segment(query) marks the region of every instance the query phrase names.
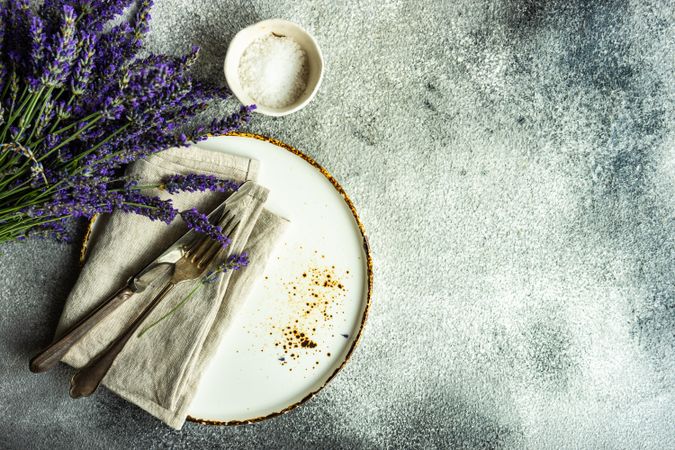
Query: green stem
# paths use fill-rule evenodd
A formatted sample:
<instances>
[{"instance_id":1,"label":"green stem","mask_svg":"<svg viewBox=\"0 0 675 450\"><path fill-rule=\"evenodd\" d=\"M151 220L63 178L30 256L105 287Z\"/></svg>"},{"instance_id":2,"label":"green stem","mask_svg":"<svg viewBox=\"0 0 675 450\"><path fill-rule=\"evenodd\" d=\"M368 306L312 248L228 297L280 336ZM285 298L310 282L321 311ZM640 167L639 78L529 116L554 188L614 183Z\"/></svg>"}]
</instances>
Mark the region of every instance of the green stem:
<instances>
[{"instance_id":1,"label":"green stem","mask_svg":"<svg viewBox=\"0 0 675 450\"><path fill-rule=\"evenodd\" d=\"M22 183L16 187L14 189L5 191L5 190L0 191L0 199L10 197L21 191L31 188L29 180L27 180Z\"/></svg>"},{"instance_id":2,"label":"green stem","mask_svg":"<svg viewBox=\"0 0 675 450\"><path fill-rule=\"evenodd\" d=\"M81 153L78 157L74 159L69 162L69 167L74 170L78 162L85 157L95 151L114 137L122 132L132 124L129 122L124 125L108 136L102 141L95 146L91 148L85 152ZM102 161L106 161L120 152L115 152L117 153L112 153L106 156Z\"/></svg>"},{"instance_id":3,"label":"green stem","mask_svg":"<svg viewBox=\"0 0 675 450\"><path fill-rule=\"evenodd\" d=\"M188 295L161 317L141 330L137 336L139 338L153 327L172 315L180 308L189 300L193 297L196 292L203 286L203 282L198 282Z\"/></svg>"},{"instance_id":4,"label":"green stem","mask_svg":"<svg viewBox=\"0 0 675 450\"><path fill-rule=\"evenodd\" d=\"M4 191L5 187L12 181L15 179L19 178L23 173L23 167L19 167L14 174L5 180L3 180L0 184L0 191ZM17 158L18 157L14 157L9 163L9 165L11 165L16 162Z\"/></svg>"},{"instance_id":5,"label":"green stem","mask_svg":"<svg viewBox=\"0 0 675 450\"><path fill-rule=\"evenodd\" d=\"M76 126L81 122L91 120L96 117L98 116L102 116L102 113L98 112L96 112L89 115L58 130L53 133L54 134L60 134Z\"/></svg>"},{"instance_id":6,"label":"green stem","mask_svg":"<svg viewBox=\"0 0 675 450\"><path fill-rule=\"evenodd\" d=\"M0 100L4 100L5 96L9 90L10 83L8 82L6 82L0 95Z\"/></svg>"},{"instance_id":7,"label":"green stem","mask_svg":"<svg viewBox=\"0 0 675 450\"><path fill-rule=\"evenodd\" d=\"M12 201L13 204L19 204L27 198L36 193L36 191L30 184L30 180L27 180L16 188L11 191L11 195L16 195L24 191L28 190L30 191L23 195L17 200Z\"/></svg>"},{"instance_id":8,"label":"green stem","mask_svg":"<svg viewBox=\"0 0 675 450\"><path fill-rule=\"evenodd\" d=\"M11 152L7 150L4 150L0 155L0 171L4 171L9 167L9 163L7 164L4 163L5 158L6 156L11 154ZM2 144L0 144L0 145L4 145Z\"/></svg>"},{"instance_id":9,"label":"green stem","mask_svg":"<svg viewBox=\"0 0 675 450\"><path fill-rule=\"evenodd\" d=\"M37 158L37 162L40 162L68 143L76 139L83 132L95 124L100 118L100 117L92 121L55 147L51 149L43 155ZM90 153L98 148L104 143L117 134L121 130L127 127L125 126L115 132L98 144L73 161L77 161L87 154ZM0 190L13 180L17 178L21 175L23 166L23 164L14 175L5 180L0 183ZM10 163L16 162L14 158Z\"/></svg>"},{"instance_id":10,"label":"green stem","mask_svg":"<svg viewBox=\"0 0 675 450\"><path fill-rule=\"evenodd\" d=\"M81 133L82 133L86 130L94 125L101 118L99 117L90 122L86 125L77 131L65 140L60 143L56 146L51 149L39 158L36 160L39 162L43 160L65 145L71 142L79 137Z\"/></svg>"},{"instance_id":11,"label":"green stem","mask_svg":"<svg viewBox=\"0 0 675 450\"><path fill-rule=\"evenodd\" d=\"M16 172L11 176L6 179L1 180L0 183L0 192L4 191L7 185L12 181L22 175L23 171L21 168L17 168ZM10 166L14 163L16 158L14 158L9 162L8 166Z\"/></svg>"},{"instance_id":12,"label":"green stem","mask_svg":"<svg viewBox=\"0 0 675 450\"><path fill-rule=\"evenodd\" d=\"M56 127L60 124L61 120L61 119L57 114L56 118L49 131L49 132L45 134L53 134ZM55 97L54 101L56 102L60 98L64 91L65 90L61 89L60 90ZM32 145L36 145L41 142L45 138L41 138L36 141L37 142L32 143ZM66 105L70 106L73 100L73 97L71 97ZM78 122L80 121L76 122L74 123L80 123Z\"/></svg>"},{"instance_id":13,"label":"green stem","mask_svg":"<svg viewBox=\"0 0 675 450\"><path fill-rule=\"evenodd\" d=\"M28 207L43 203L44 199L43 199L38 196L34 198L25 200L28 195L25 195L18 200L11 202L11 206L0 209L0 221L8 216L10 216L14 213ZM29 185L27 188L32 189Z\"/></svg>"},{"instance_id":14,"label":"green stem","mask_svg":"<svg viewBox=\"0 0 675 450\"><path fill-rule=\"evenodd\" d=\"M14 110L15 105L14 102L11 106L7 121L4 125L2 133L0 136L0 142L5 142L6 134L10 127L14 121L20 114L23 108L24 108L31 98L31 96L26 94L29 92L26 85L19 100L20 105L17 111Z\"/></svg>"},{"instance_id":15,"label":"green stem","mask_svg":"<svg viewBox=\"0 0 675 450\"><path fill-rule=\"evenodd\" d=\"M34 204L38 203L44 199L48 197L59 187L63 184L64 180L61 180L49 186L45 189L42 189L35 198L32 199ZM32 191L31 193L35 192L36 191Z\"/></svg>"},{"instance_id":16,"label":"green stem","mask_svg":"<svg viewBox=\"0 0 675 450\"><path fill-rule=\"evenodd\" d=\"M49 103L54 87L49 87L38 113L37 118L38 122L43 114L47 104ZM37 126L33 126L30 134L26 140L28 146L32 139L37 128ZM35 125L37 125L37 121L36 123Z\"/></svg>"},{"instance_id":17,"label":"green stem","mask_svg":"<svg viewBox=\"0 0 675 450\"><path fill-rule=\"evenodd\" d=\"M23 232L35 227L49 223L59 221L72 216L67 215L56 218L53 218L45 220L36 219L28 221L21 221L8 227L7 228L6 224L0 225L0 240L5 240L2 238L11 237L15 238Z\"/></svg>"},{"instance_id":18,"label":"green stem","mask_svg":"<svg viewBox=\"0 0 675 450\"><path fill-rule=\"evenodd\" d=\"M0 221L5 220L13 215L12 213L14 213L28 206L32 206L29 204L25 205L23 205L9 208L5 209L0 212ZM0 227L2 226L1 224Z\"/></svg>"},{"instance_id":19,"label":"green stem","mask_svg":"<svg viewBox=\"0 0 675 450\"><path fill-rule=\"evenodd\" d=\"M18 134L15 139L18 143L22 136L24 131L28 125L32 122L33 118L34 109L41 97L44 90L44 86L39 89L37 93L33 95L33 98L26 112L22 116L20 122L20 129Z\"/></svg>"},{"instance_id":20,"label":"green stem","mask_svg":"<svg viewBox=\"0 0 675 450\"><path fill-rule=\"evenodd\" d=\"M54 130L59 123L60 123L60 119L57 118L52 128L48 134L57 134L57 135L69 130L83 122L96 118L103 115L99 112L95 112L64 127L55 131ZM45 140L45 136L33 142L33 146L37 146Z\"/></svg>"}]
</instances>

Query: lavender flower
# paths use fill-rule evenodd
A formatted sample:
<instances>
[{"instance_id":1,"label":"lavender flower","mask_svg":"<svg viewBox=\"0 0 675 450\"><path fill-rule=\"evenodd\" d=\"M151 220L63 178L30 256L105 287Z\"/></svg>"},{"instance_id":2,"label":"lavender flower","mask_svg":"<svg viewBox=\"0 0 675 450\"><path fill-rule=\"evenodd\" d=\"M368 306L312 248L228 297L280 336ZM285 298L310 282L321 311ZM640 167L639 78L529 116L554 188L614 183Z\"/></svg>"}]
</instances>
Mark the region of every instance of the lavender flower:
<instances>
[{"instance_id":1,"label":"lavender flower","mask_svg":"<svg viewBox=\"0 0 675 450\"><path fill-rule=\"evenodd\" d=\"M187 175L172 175L166 178L161 187L173 194L183 191L191 192L202 191L206 191L225 192L237 190L241 184L231 180L221 179L215 176L199 174L189 174Z\"/></svg>"},{"instance_id":2,"label":"lavender flower","mask_svg":"<svg viewBox=\"0 0 675 450\"><path fill-rule=\"evenodd\" d=\"M59 34L50 49L50 55L52 59L43 72L41 81L45 86L52 87L59 87L64 83L71 69L71 66L76 57L76 49L77 47L75 39L76 34L75 19L76 17L74 8L69 5L63 5L63 19Z\"/></svg>"},{"instance_id":3,"label":"lavender flower","mask_svg":"<svg viewBox=\"0 0 675 450\"><path fill-rule=\"evenodd\" d=\"M12 71L10 78L9 91L10 97L9 95L10 101L9 103L10 109L13 108L16 103L19 90L19 79L16 71Z\"/></svg>"},{"instance_id":4,"label":"lavender flower","mask_svg":"<svg viewBox=\"0 0 675 450\"><path fill-rule=\"evenodd\" d=\"M82 7L82 13L86 15L86 17L90 19L91 24L96 31L100 31L101 27L107 22L124 13L125 9L129 7L133 2L133 0L92 0L89 2L82 2L80 6Z\"/></svg>"},{"instance_id":5,"label":"lavender flower","mask_svg":"<svg viewBox=\"0 0 675 450\"><path fill-rule=\"evenodd\" d=\"M29 29L32 14L28 0L8 0L5 4L4 14L5 36L6 41L4 53L13 67L24 72L30 72L30 60L28 52L31 48L31 37Z\"/></svg>"},{"instance_id":6,"label":"lavender flower","mask_svg":"<svg viewBox=\"0 0 675 450\"><path fill-rule=\"evenodd\" d=\"M243 124L248 124L251 119L251 113L256 109L256 105L251 105L247 106L242 106L239 111L239 113L235 113L224 119L218 120L214 120L211 124L210 129L211 133L218 135L223 135L238 129Z\"/></svg>"},{"instance_id":7,"label":"lavender flower","mask_svg":"<svg viewBox=\"0 0 675 450\"><path fill-rule=\"evenodd\" d=\"M72 112L72 108L73 109L71 105L64 101L60 101L57 103L56 110L56 115L60 121L66 120L71 117Z\"/></svg>"},{"instance_id":8,"label":"lavender flower","mask_svg":"<svg viewBox=\"0 0 675 450\"><path fill-rule=\"evenodd\" d=\"M227 272L240 270L245 267L249 265L249 258L247 252L243 252L240 254L235 254L231 255L224 261L217 265L214 269L210 271L204 279L204 283L211 283L215 281L218 274Z\"/></svg>"},{"instance_id":9,"label":"lavender flower","mask_svg":"<svg viewBox=\"0 0 675 450\"><path fill-rule=\"evenodd\" d=\"M68 228L68 223L66 219L62 219L60 220L40 225L28 231L27 237L42 239L52 239L61 242L72 242L72 235Z\"/></svg>"},{"instance_id":10,"label":"lavender flower","mask_svg":"<svg viewBox=\"0 0 675 450\"><path fill-rule=\"evenodd\" d=\"M220 242L223 247L227 246L231 243L231 239L223 234L223 229L219 226L211 224L208 218L205 214L199 212L196 208L194 208L179 213L189 228L190 229L207 236L215 241Z\"/></svg>"},{"instance_id":11,"label":"lavender flower","mask_svg":"<svg viewBox=\"0 0 675 450\"><path fill-rule=\"evenodd\" d=\"M53 99L50 99L45 102L43 109L42 114L38 116L37 120L36 120L34 133L41 135L56 113L55 107L55 103Z\"/></svg>"},{"instance_id":12,"label":"lavender flower","mask_svg":"<svg viewBox=\"0 0 675 450\"><path fill-rule=\"evenodd\" d=\"M32 69L35 74L39 73L44 57L46 38L43 20L38 16L32 16L30 24L31 44L31 57Z\"/></svg>"},{"instance_id":13,"label":"lavender flower","mask_svg":"<svg viewBox=\"0 0 675 450\"><path fill-rule=\"evenodd\" d=\"M131 27L127 22L123 22L100 36L96 46L96 57L93 64L101 69L99 74L103 76L97 81L97 88L94 93L106 92L105 86L109 83L115 83L115 75L122 68L133 48L133 44L130 37L133 31Z\"/></svg>"},{"instance_id":14,"label":"lavender flower","mask_svg":"<svg viewBox=\"0 0 675 450\"><path fill-rule=\"evenodd\" d=\"M70 179L68 185L57 190L51 201L40 206L32 206L26 209L26 213L30 217L81 217L90 218L98 214L111 212L113 208L122 206L123 197L115 192L109 192L107 184L95 177L87 177L77 176Z\"/></svg>"},{"instance_id":15,"label":"lavender flower","mask_svg":"<svg viewBox=\"0 0 675 450\"><path fill-rule=\"evenodd\" d=\"M130 212L145 216L154 221L157 220L167 223L171 223L179 212L173 206L171 200L162 200L157 197L153 197L141 194L138 190L125 190L123 202L118 206L121 211Z\"/></svg>"},{"instance_id":16,"label":"lavender flower","mask_svg":"<svg viewBox=\"0 0 675 450\"><path fill-rule=\"evenodd\" d=\"M134 19L133 34L133 42L136 47L141 47L143 43L143 37L149 30L149 22L151 17L149 12L153 5L152 0L142 0L139 6Z\"/></svg>"},{"instance_id":17,"label":"lavender flower","mask_svg":"<svg viewBox=\"0 0 675 450\"><path fill-rule=\"evenodd\" d=\"M195 119L209 105L230 95L226 89L206 85L192 79L190 71L199 54L198 47L179 57L157 54L138 56L149 27L152 0L136 0L135 12L128 17L122 15L133 0L92 0L80 1L44 0L40 6L33 8L28 0L5 0L0 6L0 92L5 92L0 98L0 242L27 236L48 234L56 237L62 234L61 223L71 217L87 217L116 210L144 215L152 220L172 222L179 213L169 201L146 194L131 183L125 185L122 171L125 164L174 146L185 146L214 134L224 134L248 122L254 107L245 107L228 117L214 121L207 127L195 123ZM237 183L209 176L195 174L167 178L164 188L169 192L212 190L222 192L238 188ZM182 216L191 227L215 236L224 246L230 241L197 211L187 211Z\"/></svg>"},{"instance_id":18,"label":"lavender flower","mask_svg":"<svg viewBox=\"0 0 675 450\"><path fill-rule=\"evenodd\" d=\"M84 33L81 43L81 51L80 56L75 66L71 82L71 91L74 96L80 96L84 94L93 70L93 59L95 54L96 42L96 35L89 33Z\"/></svg>"},{"instance_id":19,"label":"lavender flower","mask_svg":"<svg viewBox=\"0 0 675 450\"><path fill-rule=\"evenodd\" d=\"M5 24L5 9L0 7L0 44L0 54L4 53L5 29L4 22ZM7 66L5 63L4 58L0 57L0 91L3 91L6 81L7 70Z\"/></svg>"}]
</instances>

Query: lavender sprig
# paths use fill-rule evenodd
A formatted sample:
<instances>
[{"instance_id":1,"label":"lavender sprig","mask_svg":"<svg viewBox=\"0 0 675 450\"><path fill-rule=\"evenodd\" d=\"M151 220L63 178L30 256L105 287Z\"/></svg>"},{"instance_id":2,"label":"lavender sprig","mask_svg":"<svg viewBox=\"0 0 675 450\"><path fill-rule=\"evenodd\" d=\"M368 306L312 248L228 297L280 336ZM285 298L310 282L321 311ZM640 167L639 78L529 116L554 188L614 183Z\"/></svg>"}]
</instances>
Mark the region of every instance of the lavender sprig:
<instances>
[{"instance_id":1,"label":"lavender sprig","mask_svg":"<svg viewBox=\"0 0 675 450\"><path fill-rule=\"evenodd\" d=\"M33 72L35 74L39 74L45 55L46 37L44 27L44 21L38 16L32 16L30 24L31 44L31 60ZM35 75L31 75L31 83L35 85L37 82Z\"/></svg>"},{"instance_id":2,"label":"lavender sprig","mask_svg":"<svg viewBox=\"0 0 675 450\"><path fill-rule=\"evenodd\" d=\"M4 8L0 8L0 24L4 25L0 27L0 54L4 54L5 40L5 32L6 12ZM8 71L4 58L0 58L0 92L3 92L6 82L6 78ZM4 113L0 115L4 115Z\"/></svg>"},{"instance_id":3,"label":"lavender sprig","mask_svg":"<svg viewBox=\"0 0 675 450\"><path fill-rule=\"evenodd\" d=\"M194 174L180 175L177 174L167 177L161 187L173 194L183 191L191 192L202 191L227 192L237 190L241 184L232 180L222 179L215 176L192 173Z\"/></svg>"},{"instance_id":4,"label":"lavender sprig","mask_svg":"<svg viewBox=\"0 0 675 450\"><path fill-rule=\"evenodd\" d=\"M247 106L241 106L239 112L235 113L224 119L214 119L209 128L210 133L217 135L221 135L229 133L250 122L251 118L251 113L256 109L256 105L251 105ZM202 127L195 130L196 134L202 134L207 129Z\"/></svg>"},{"instance_id":5,"label":"lavender sprig","mask_svg":"<svg viewBox=\"0 0 675 450\"><path fill-rule=\"evenodd\" d=\"M235 254L231 255L224 261L219 264L213 269L209 271L202 281L202 283L207 284L214 283L219 275L227 272L240 270L249 265L249 257L247 252L243 252L240 254Z\"/></svg>"},{"instance_id":6,"label":"lavender sprig","mask_svg":"<svg viewBox=\"0 0 675 450\"><path fill-rule=\"evenodd\" d=\"M127 190L124 194L124 201L119 205L119 209L125 212L131 212L145 216L154 221L157 220L169 224L174 220L178 213L170 200L162 200L157 197L153 197L141 194L139 191Z\"/></svg>"},{"instance_id":7,"label":"lavender sprig","mask_svg":"<svg viewBox=\"0 0 675 450\"><path fill-rule=\"evenodd\" d=\"M80 57L76 63L71 82L71 93L76 97L83 95L87 86L93 70L93 59L95 55L96 43L96 35L89 33L84 33L81 42L81 52Z\"/></svg>"},{"instance_id":8,"label":"lavender sprig","mask_svg":"<svg viewBox=\"0 0 675 450\"><path fill-rule=\"evenodd\" d=\"M75 40L76 32L75 21L76 17L74 8L69 5L63 5L63 16L61 28L55 40L50 47L50 56L52 59L43 72L41 81L45 86L52 87L58 87L64 83L68 76L71 69L72 64L76 57L76 51L77 45Z\"/></svg>"},{"instance_id":9,"label":"lavender sprig","mask_svg":"<svg viewBox=\"0 0 675 450\"><path fill-rule=\"evenodd\" d=\"M143 39L149 30L149 22L151 18L150 11L153 5L152 0L142 0L135 14L133 28L133 42L136 47L141 47L143 44Z\"/></svg>"},{"instance_id":10,"label":"lavender sprig","mask_svg":"<svg viewBox=\"0 0 675 450\"><path fill-rule=\"evenodd\" d=\"M231 243L231 239L229 236L225 236L221 227L217 225L213 225L205 214L201 213L195 208L191 208L180 213L188 228L197 232L205 235L215 241L220 243L223 247L227 247Z\"/></svg>"}]
</instances>

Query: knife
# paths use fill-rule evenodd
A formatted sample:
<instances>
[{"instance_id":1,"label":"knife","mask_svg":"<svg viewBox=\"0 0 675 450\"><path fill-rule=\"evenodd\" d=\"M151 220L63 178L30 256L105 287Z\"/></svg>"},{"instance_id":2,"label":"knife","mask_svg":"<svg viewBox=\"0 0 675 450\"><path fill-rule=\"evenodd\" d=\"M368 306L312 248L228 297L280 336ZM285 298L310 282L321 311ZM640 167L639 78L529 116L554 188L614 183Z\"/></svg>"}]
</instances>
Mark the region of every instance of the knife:
<instances>
[{"instance_id":1,"label":"knife","mask_svg":"<svg viewBox=\"0 0 675 450\"><path fill-rule=\"evenodd\" d=\"M164 274L171 270L173 266L182 256L188 243L192 241L195 231L189 230L172 244L157 258L135 275L130 278L126 285L102 303L36 356L31 359L29 368L32 372L37 373L46 371L54 367L79 340L111 313L131 298L137 293L143 292L150 284ZM227 202L223 202L208 215L210 221L217 224L220 220Z\"/></svg>"}]
</instances>

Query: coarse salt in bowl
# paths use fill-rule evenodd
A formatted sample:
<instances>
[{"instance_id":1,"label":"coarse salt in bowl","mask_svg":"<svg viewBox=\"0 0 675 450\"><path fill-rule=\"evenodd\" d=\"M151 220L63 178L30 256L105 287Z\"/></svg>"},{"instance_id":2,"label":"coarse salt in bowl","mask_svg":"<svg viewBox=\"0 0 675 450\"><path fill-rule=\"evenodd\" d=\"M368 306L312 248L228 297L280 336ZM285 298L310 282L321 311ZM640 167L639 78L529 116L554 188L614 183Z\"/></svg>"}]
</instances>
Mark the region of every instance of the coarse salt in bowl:
<instances>
[{"instance_id":1,"label":"coarse salt in bowl","mask_svg":"<svg viewBox=\"0 0 675 450\"><path fill-rule=\"evenodd\" d=\"M298 25L282 19L271 19L257 23L242 30L234 36L229 46L225 60L225 74L228 86L242 104L256 104L256 112L272 116L282 116L300 110L312 100L319 88L323 73L323 57L316 41L311 35Z\"/></svg>"}]
</instances>

